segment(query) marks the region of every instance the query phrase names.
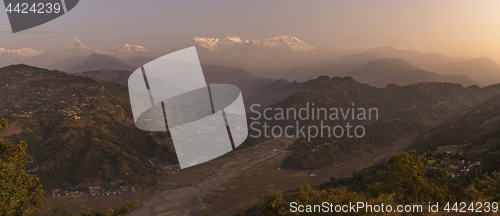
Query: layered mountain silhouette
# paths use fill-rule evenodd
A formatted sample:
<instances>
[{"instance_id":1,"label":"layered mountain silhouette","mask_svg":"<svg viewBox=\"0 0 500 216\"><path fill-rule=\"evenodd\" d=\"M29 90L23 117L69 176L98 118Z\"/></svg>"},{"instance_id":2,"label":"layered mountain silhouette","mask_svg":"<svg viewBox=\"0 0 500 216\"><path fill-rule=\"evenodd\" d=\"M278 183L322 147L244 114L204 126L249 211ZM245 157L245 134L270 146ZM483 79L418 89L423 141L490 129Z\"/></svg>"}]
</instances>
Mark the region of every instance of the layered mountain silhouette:
<instances>
[{"instance_id":1,"label":"layered mountain silhouette","mask_svg":"<svg viewBox=\"0 0 500 216\"><path fill-rule=\"evenodd\" d=\"M419 69L413 65L401 59L391 58L382 59L371 61L356 69L351 70L344 74L344 76L352 76L354 79L363 83L368 83L373 86L380 87L384 87L389 84L406 85L422 82L445 82L458 83L465 87L472 85L479 85L479 84L467 76L443 75L436 73L424 71Z\"/></svg>"},{"instance_id":2,"label":"layered mountain silhouette","mask_svg":"<svg viewBox=\"0 0 500 216\"><path fill-rule=\"evenodd\" d=\"M316 48L293 36L283 35L263 40L250 40L242 39L234 35L227 35L223 38L202 38L196 37L186 46L196 46L200 55L204 55L233 61L264 69L284 67L288 68L314 62L323 58L331 58L342 55L343 51L337 51L332 49Z\"/></svg>"},{"instance_id":3,"label":"layered mountain silhouette","mask_svg":"<svg viewBox=\"0 0 500 216\"><path fill-rule=\"evenodd\" d=\"M298 67L292 70L287 76L289 80L309 80L312 76L325 75L331 77L339 77L352 76L355 80L378 87L384 87L389 84L406 85L422 82L446 82L457 83L464 86L477 85L481 84L464 75L442 75L437 73L425 71L401 59L395 58L386 58L381 55L370 52L347 56L335 61L335 63L324 67L311 73L304 72L308 70L311 71L325 62L319 62L314 65L310 65L305 67Z\"/></svg>"},{"instance_id":4,"label":"layered mountain silhouette","mask_svg":"<svg viewBox=\"0 0 500 216\"><path fill-rule=\"evenodd\" d=\"M394 58L384 58L386 59L375 60L367 63L358 68L351 70L344 74L344 76L350 76L354 78L354 79L363 83L367 83L382 79L386 79L392 77L400 72L413 70L417 70L418 68L414 66L403 60Z\"/></svg>"},{"instance_id":5,"label":"layered mountain silhouette","mask_svg":"<svg viewBox=\"0 0 500 216\"><path fill-rule=\"evenodd\" d=\"M54 69L76 72L104 70L132 70L156 58L186 47L196 46L201 63L207 65L217 65L234 68L240 68L260 77L302 82L324 75L331 77L340 76L345 76L349 71L354 70L372 61L387 58L394 58L401 59L415 66L414 73L399 74L394 78L384 77L385 81L370 80L379 86L389 83L402 85L425 81L450 82L455 82L466 85L476 82L480 85L484 86L500 82L500 65L488 58L455 58L436 53L428 54L386 46L367 50L338 50L322 47L315 47L293 36L283 35L262 40L244 39L234 35L227 35L220 38L210 38L196 37L185 45L173 48L169 48L159 52L151 52L142 46L126 44L122 46L115 46L108 49L98 48L91 48L75 38L64 48L46 50L42 51L30 48L11 50L0 48L0 66L4 66L21 63ZM94 58L91 60L96 61L95 66L83 65L84 58L88 58L93 54L101 55L115 58L125 64L119 63L115 60L105 63ZM468 76L472 81L462 76ZM438 74L445 75L453 76L438 76ZM417 77L420 73L423 77Z\"/></svg>"},{"instance_id":6,"label":"layered mountain silhouette","mask_svg":"<svg viewBox=\"0 0 500 216\"><path fill-rule=\"evenodd\" d=\"M309 65L293 68L285 77L285 79L292 81L294 80L300 82L307 81L307 80L316 78L319 76L325 75L331 77L342 76L350 70L355 69L371 61L381 59L386 57L372 52L365 52L358 54L350 55L337 59L325 60L319 61Z\"/></svg>"},{"instance_id":7,"label":"layered mountain silhouette","mask_svg":"<svg viewBox=\"0 0 500 216\"><path fill-rule=\"evenodd\" d=\"M497 63L490 59L485 57L477 58L454 58L439 54L434 53L432 54L424 54L414 51L392 48L394 47L382 47L378 48L373 48L368 51L376 53L387 57L400 58L424 70L438 73L446 75L466 75L484 85L488 85L500 82L500 67Z\"/></svg>"}]
</instances>

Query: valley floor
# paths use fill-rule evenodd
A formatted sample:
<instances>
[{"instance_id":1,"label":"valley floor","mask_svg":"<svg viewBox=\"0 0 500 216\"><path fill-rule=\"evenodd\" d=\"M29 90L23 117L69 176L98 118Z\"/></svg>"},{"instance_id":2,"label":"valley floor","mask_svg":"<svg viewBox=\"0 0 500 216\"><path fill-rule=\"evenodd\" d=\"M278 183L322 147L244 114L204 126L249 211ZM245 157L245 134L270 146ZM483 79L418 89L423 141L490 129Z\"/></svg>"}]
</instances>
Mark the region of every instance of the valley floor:
<instances>
[{"instance_id":1,"label":"valley floor","mask_svg":"<svg viewBox=\"0 0 500 216\"><path fill-rule=\"evenodd\" d=\"M289 153L285 151L294 140L290 139L280 138L261 143L255 147L234 152L197 166L174 172L164 181L158 185L159 189L154 192L148 190L132 193L126 193L122 196L118 196L91 198L87 197L63 198L46 198L46 208L59 204L69 212L80 212L90 207L96 210L102 210L108 208L117 208L127 202L133 202L135 209L130 215L137 216L188 215L231 215L244 211L260 201L264 195L277 191L292 191L296 186L306 183L317 185L327 181L332 177L347 177L352 175L353 171L359 171L365 167L369 167L385 158L390 158L394 152L402 152L412 141L415 135L411 135L400 140L397 144L373 150L357 157L346 160L340 163L313 171L281 169L280 167L283 160ZM310 176L313 172L316 176Z\"/></svg>"},{"instance_id":2,"label":"valley floor","mask_svg":"<svg viewBox=\"0 0 500 216\"><path fill-rule=\"evenodd\" d=\"M327 181L332 177L346 177L351 176L353 171L358 171L380 161L385 158L390 158L394 152L402 152L411 142L415 135L404 138L395 145L374 150L374 151L332 166L312 171L280 169L281 163L288 153L284 151L294 140L280 138L263 143L254 148L240 151L230 156L226 156L196 167L183 170L176 176L163 183L170 187L144 204L142 208L134 211L131 215L150 215L154 216L169 215L232 215L247 209L261 200L263 196L277 190L282 191L291 191L296 186L306 183L317 185ZM206 179L195 178L200 174L217 166L213 164L224 164L224 168ZM310 176L313 172L317 176Z\"/></svg>"}]
</instances>

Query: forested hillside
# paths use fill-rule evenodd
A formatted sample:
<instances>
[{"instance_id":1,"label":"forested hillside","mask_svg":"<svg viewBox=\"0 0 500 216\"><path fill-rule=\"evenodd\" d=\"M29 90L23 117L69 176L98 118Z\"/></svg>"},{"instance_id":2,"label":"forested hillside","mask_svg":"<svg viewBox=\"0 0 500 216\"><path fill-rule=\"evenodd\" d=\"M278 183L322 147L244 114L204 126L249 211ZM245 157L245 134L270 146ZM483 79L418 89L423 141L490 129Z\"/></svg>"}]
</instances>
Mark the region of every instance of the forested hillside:
<instances>
[{"instance_id":1,"label":"forested hillside","mask_svg":"<svg viewBox=\"0 0 500 216\"><path fill-rule=\"evenodd\" d=\"M362 139L345 137L339 138L332 136L328 138L318 136L309 142L299 140L289 148L293 153L283 161L283 167L301 169L316 169L342 160L348 157L354 157L362 153L385 146L396 145L400 139L407 137L413 137L455 117L495 95L500 94L500 85L495 85L482 88L475 86L465 88L458 84L444 83L422 83L405 86L390 85L382 89L359 83L349 77L344 78L333 78L308 91L298 92L281 101L269 106L272 110L268 112L268 116L274 116L280 108L294 108L298 110L314 103L314 108L346 108L363 109L375 108L379 109L379 120L373 119L361 122L356 119L336 120L325 119L323 113L313 120L311 111L309 120L301 121L301 125L314 125L320 128L322 119L324 125L334 126L338 125L345 126L348 122L352 125L363 125L366 129L366 134ZM267 122L270 126L277 125L286 126L295 124L297 120L267 120L261 119L260 122ZM278 91L269 91L267 94L273 94ZM325 80L324 76L317 79ZM249 116L256 117L255 113ZM323 134L329 134L325 130Z\"/></svg>"},{"instance_id":2,"label":"forested hillside","mask_svg":"<svg viewBox=\"0 0 500 216\"><path fill-rule=\"evenodd\" d=\"M148 160L155 158L166 164L174 164L177 160L172 148L166 145L161 145L147 132L139 130L135 127L131 113L128 96L128 91L125 86L83 77L74 76L61 72L41 69L24 65L17 65L0 69L0 92L0 108L0 115L10 123L11 127L2 135L2 139L16 142L26 140L28 147L27 152L34 157L34 163L28 168L30 172L37 175L46 189L50 189L80 185L106 185L113 181L123 180L124 184L146 184L154 179L156 170ZM164 135L165 140L169 135Z\"/></svg>"}]
</instances>

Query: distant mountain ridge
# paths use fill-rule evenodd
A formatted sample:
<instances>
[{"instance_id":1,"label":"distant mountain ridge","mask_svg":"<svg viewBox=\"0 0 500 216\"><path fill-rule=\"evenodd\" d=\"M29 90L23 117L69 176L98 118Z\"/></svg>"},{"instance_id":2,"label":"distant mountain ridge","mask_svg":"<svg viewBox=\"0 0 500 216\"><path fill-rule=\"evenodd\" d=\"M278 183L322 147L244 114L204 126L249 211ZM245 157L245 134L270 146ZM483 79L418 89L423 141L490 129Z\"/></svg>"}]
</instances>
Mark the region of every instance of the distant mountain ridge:
<instances>
[{"instance_id":1,"label":"distant mountain ridge","mask_svg":"<svg viewBox=\"0 0 500 216\"><path fill-rule=\"evenodd\" d=\"M322 62L312 65L302 67L298 67L293 70L287 75L288 79L294 79L303 80L308 78L315 79L311 77L323 74L332 77L344 77L349 76L360 82L369 84L376 87L384 87L389 84L406 85L422 82L448 82L461 84L466 87L472 85L480 85L479 83L464 75L443 75L436 73L422 70L402 59L394 58L386 58L378 54L370 52L347 56L337 60L325 67L326 62ZM311 73L303 71L317 67L322 66L324 67Z\"/></svg>"},{"instance_id":2,"label":"distant mountain ridge","mask_svg":"<svg viewBox=\"0 0 500 216\"><path fill-rule=\"evenodd\" d=\"M424 70L439 73L445 75L466 75L475 80L483 85L488 85L498 83L500 83L500 66L494 61L486 57L474 58L454 58L439 54L434 53L432 54L425 54L414 51L405 50L386 46L387 47L382 47L369 49L370 52L374 52L387 57L398 58L402 59Z\"/></svg>"},{"instance_id":3,"label":"distant mountain ridge","mask_svg":"<svg viewBox=\"0 0 500 216\"><path fill-rule=\"evenodd\" d=\"M308 65L294 68L286 74L285 79L292 81L302 82L306 81L310 79L314 79L320 76L325 75L331 77L342 76L350 70L355 69L371 61L385 58L384 56L371 52L364 52L358 54L348 55L338 59L324 60Z\"/></svg>"},{"instance_id":4,"label":"distant mountain ridge","mask_svg":"<svg viewBox=\"0 0 500 216\"><path fill-rule=\"evenodd\" d=\"M445 82L458 83L465 87L473 85L481 85L465 75L460 76L452 75L442 75L437 73L424 71L401 59L391 58L384 58L386 59L375 60L365 64L359 68L352 70L343 75L353 77L354 79L363 83L367 83L376 87L384 87L389 84L406 85L422 82Z\"/></svg>"},{"instance_id":5,"label":"distant mountain ridge","mask_svg":"<svg viewBox=\"0 0 500 216\"><path fill-rule=\"evenodd\" d=\"M195 45L201 63L207 65L217 65L240 68L260 77L303 82L324 75L331 77L340 76L371 61L386 58L396 58L404 60L422 70L437 73L442 75L467 76L483 86L500 83L500 66L494 61L486 57L474 58L456 58L434 53L428 54L386 46L364 50L342 50L325 47L315 47L294 36L282 35L276 37L260 40L239 38L241 37L229 34L220 38L196 37L182 46L166 48L162 51L152 52L140 45L126 44L105 49L86 45L76 37L66 46L67 47L42 51L29 48L9 50L0 47L0 66L23 63L40 67L62 70L74 67L78 64L82 63L81 58L94 54L111 56L136 68L151 60L172 52ZM451 78L451 82L467 82L455 77L446 76L444 80L448 81L446 77ZM99 68L95 67L91 70L108 70L113 68ZM427 80L432 79L428 77L419 80ZM121 66L117 69L126 69Z\"/></svg>"},{"instance_id":6,"label":"distant mountain ridge","mask_svg":"<svg viewBox=\"0 0 500 216\"><path fill-rule=\"evenodd\" d=\"M196 37L190 42L182 47L196 46L200 56L206 56L219 59L225 59L262 69L266 69L284 67L289 68L311 63L319 60L338 57L348 54L353 54L359 51L337 50L329 48L319 47L315 47L293 36L282 35L272 38L261 40L246 40L234 35L227 35L223 38L204 38ZM217 62L204 62L204 64L217 64ZM238 66L247 70L251 69ZM261 73L256 75L262 76Z\"/></svg>"},{"instance_id":7,"label":"distant mountain ridge","mask_svg":"<svg viewBox=\"0 0 500 216\"><path fill-rule=\"evenodd\" d=\"M13 50L8 50L0 47L0 67L21 63L41 67L46 67L50 69L60 69L53 66L58 66L60 61L71 62L66 60L78 57L88 57L92 54L106 55L118 58L130 58L136 56L152 55L151 53L142 46L127 44L121 46L115 46L108 49L104 49L97 47L91 48L75 37L63 48L55 48L42 51L30 48L25 48ZM66 69L75 66L76 64L71 65L65 65Z\"/></svg>"},{"instance_id":8,"label":"distant mountain ridge","mask_svg":"<svg viewBox=\"0 0 500 216\"><path fill-rule=\"evenodd\" d=\"M363 83L367 83L382 79L390 78L400 72L404 71L417 70L418 68L405 61L401 59L393 58L385 58L383 59L371 61L365 64L358 68L351 70L344 74L344 76L351 76L356 80Z\"/></svg>"},{"instance_id":9,"label":"distant mountain ridge","mask_svg":"<svg viewBox=\"0 0 500 216\"><path fill-rule=\"evenodd\" d=\"M66 69L66 71L73 73L79 73L87 71L110 70L120 70L133 71L137 68L122 62L116 58L110 56L95 54L91 54L89 58L81 63L70 68Z\"/></svg>"},{"instance_id":10,"label":"distant mountain ridge","mask_svg":"<svg viewBox=\"0 0 500 216\"><path fill-rule=\"evenodd\" d=\"M52 64L48 65L47 68L52 69L63 71L64 71L77 65L80 64L89 58L89 56L77 56L75 57L74 57L57 61Z\"/></svg>"},{"instance_id":11,"label":"distant mountain ridge","mask_svg":"<svg viewBox=\"0 0 500 216\"><path fill-rule=\"evenodd\" d=\"M24 48L13 50L9 50L2 48L0 48L0 55L10 55L13 57L23 58L28 57L36 56L41 54L45 51L40 51L35 49L29 48Z\"/></svg>"},{"instance_id":12,"label":"distant mountain ridge","mask_svg":"<svg viewBox=\"0 0 500 216\"><path fill-rule=\"evenodd\" d=\"M408 85L419 83L431 82L446 83L456 83L466 87L475 85L477 86L481 85L479 83L464 75L460 76L454 75L442 75L437 73L425 71L420 69L418 70L406 71L402 71L390 77L383 79L379 79L368 83L369 85L377 87L384 87L390 84L395 84L403 86Z\"/></svg>"},{"instance_id":13,"label":"distant mountain ridge","mask_svg":"<svg viewBox=\"0 0 500 216\"><path fill-rule=\"evenodd\" d=\"M75 75L79 75L89 77L95 78L101 80L118 84L125 86L128 86L128 79L132 73L131 71L117 70L100 70L98 71L87 71L83 72L80 74L75 73Z\"/></svg>"},{"instance_id":14,"label":"distant mountain ridge","mask_svg":"<svg viewBox=\"0 0 500 216\"><path fill-rule=\"evenodd\" d=\"M192 42L199 46L207 49L211 51L217 51L223 49L227 49L237 45L247 45L264 48L277 47L289 48L295 51L309 51L315 48L311 45L307 44L303 41L293 36L281 35L276 37L263 40L241 40L238 36L232 35L226 35L223 39L215 38L205 38L195 37Z\"/></svg>"}]
</instances>

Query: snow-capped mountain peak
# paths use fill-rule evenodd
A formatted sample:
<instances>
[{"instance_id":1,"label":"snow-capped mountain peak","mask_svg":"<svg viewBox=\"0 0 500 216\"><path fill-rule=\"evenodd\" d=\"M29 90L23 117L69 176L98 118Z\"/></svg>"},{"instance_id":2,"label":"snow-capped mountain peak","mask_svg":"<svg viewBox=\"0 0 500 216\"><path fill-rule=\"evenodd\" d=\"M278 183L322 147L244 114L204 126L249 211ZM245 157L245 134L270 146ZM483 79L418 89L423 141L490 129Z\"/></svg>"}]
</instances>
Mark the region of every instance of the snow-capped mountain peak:
<instances>
[{"instance_id":1,"label":"snow-capped mountain peak","mask_svg":"<svg viewBox=\"0 0 500 216\"><path fill-rule=\"evenodd\" d=\"M126 44L120 48L119 52L127 53L138 52L148 52L145 47L137 45Z\"/></svg>"},{"instance_id":2,"label":"snow-capped mountain peak","mask_svg":"<svg viewBox=\"0 0 500 216\"><path fill-rule=\"evenodd\" d=\"M309 51L314 49L314 47L297 38L293 36L281 35L276 37L263 40L242 40L239 36L227 34L223 39L215 38L210 38L196 37L193 39L193 43L198 46L205 48L213 52L223 49L223 50L230 49L236 45L241 44L241 45L246 44L266 48L287 48L291 49L295 51Z\"/></svg>"},{"instance_id":3,"label":"snow-capped mountain peak","mask_svg":"<svg viewBox=\"0 0 500 216\"><path fill-rule=\"evenodd\" d=\"M73 48L86 49L90 49L90 48L82 43L79 39L75 37L69 44L66 48Z\"/></svg>"},{"instance_id":4,"label":"snow-capped mountain peak","mask_svg":"<svg viewBox=\"0 0 500 216\"><path fill-rule=\"evenodd\" d=\"M315 48L311 45L307 44L303 41L293 36L281 35L273 38L267 39L266 39L261 42L262 45L268 47L272 47L287 46L294 50L299 51L306 51L314 49Z\"/></svg>"},{"instance_id":5,"label":"snow-capped mountain peak","mask_svg":"<svg viewBox=\"0 0 500 216\"><path fill-rule=\"evenodd\" d=\"M215 38L211 38L195 37L193 40L193 42L197 45L205 48L211 51L215 51L216 47L217 49L217 44L219 41L219 39Z\"/></svg>"},{"instance_id":6,"label":"snow-capped mountain peak","mask_svg":"<svg viewBox=\"0 0 500 216\"><path fill-rule=\"evenodd\" d=\"M223 40L224 41L232 42L237 43L241 43L242 41L242 39L235 35L233 35L227 34Z\"/></svg>"},{"instance_id":7,"label":"snow-capped mountain peak","mask_svg":"<svg viewBox=\"0 0 500 216\"><path fill-rule=\"evenodd\" d=\"M10 55L10 56L23 58L27 57L31 57L39 55L43 53L45 51L40 51L35 49L29 48L24 48L13 50L9 50L2 48L0 48L0 55Z\"/></svg>"},{"instance_id":8,"label":"snow-capped mountain peak","mask_svg":"<svg viewBox=\"0 0 500 216\"><path fill-rule=\"evenodd\" d=\"M272 38L268 39L265 40L268 41L281 41L294 42L298 42L305 43L294 36L282 35Z\"/></svg>"}]
</instances>

